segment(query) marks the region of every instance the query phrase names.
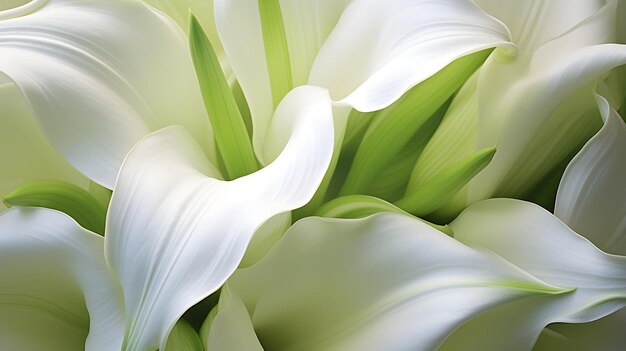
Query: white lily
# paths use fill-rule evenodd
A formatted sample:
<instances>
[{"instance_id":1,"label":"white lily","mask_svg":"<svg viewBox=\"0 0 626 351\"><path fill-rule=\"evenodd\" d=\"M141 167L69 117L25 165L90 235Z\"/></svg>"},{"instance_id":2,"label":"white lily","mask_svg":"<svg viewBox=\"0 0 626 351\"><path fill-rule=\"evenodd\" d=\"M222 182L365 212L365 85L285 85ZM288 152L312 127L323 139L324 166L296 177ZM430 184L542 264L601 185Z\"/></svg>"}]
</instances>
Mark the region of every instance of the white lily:
<instances>
[{"instance_id":1,"label":"white lily","mask_svg":"<svg viewBox=\"0 0 626 351\"><path fill-rule=\"evenodd\" d=\"M555 215L577 232L584 236L601 249L612 254L626 256L626 223L624 219L626 215L626 190L622 183L626 176L626 125L620 116L610 106L605 98L597 95L596 99L605 125L583 148L568 166L562 178L556 200ZM626 338L621 328L626 322L626 309L623 308L613 314L591 323L554 325L550 327L549 331L543 334L538 344L547 350L558 346L562 348L577 346L581 349L589 349L618 350L625 344Z\"/></svg>"},{"instance_id":2,"label":"white lily","mask_svg":"<svg viewBox=\"0 0 626 351\"><path fill-rule=\"evenodd\" d=\"M617 11L618 1L502 1L480 0L478 4L482 9L503 21L510 29L519 54L516 58L507 60L491 57L474 77L463 88L451 105L441 125L415 167L409 186L410 192L436 175L439 170L477 150L488 146L497 145L498 151L489 166L474 179L440 214L448 218L458 213L468 204L491 197L524 197L559 163L567 160L599 127L593 94L594 83L613 68L626 63L626 46L618 44L618 24L623 21ZM619 79L618 90L623 89L623 79Z\"/></svg>"},{"instance_id":3,"label":"white lily","mask_svg":"<svg viewBox=\"0 0 626 351\"><path fill-rule=\"evenodd\" d=\"M536 350L573 349L594 349L619 350L623 345L623 330L626 301L626 257L605 253L570 228L588 236L595 243L611 253L623 254L625 204L623 181L626 170L626 124L603 97L595 96L605 125L585 146L568 166L559 189L556 214L571 227L537 205L512 199L487 200L472 206L450 225L459 241L475 247L476 251L415 220L396 214L381 214L365 219L346 221L310 218L296 223L270 253L254 266L238 270L230 279L218 305L210 314L201 332L206 348L222 350L291 350L346 350L387 348L402 350L530 350L537 341ZM501 274L509 268L521 270L529 281L542 282L565 289L558 294L525 290ZM484 248L509 261L496 261ZM480 276L486 273L491 277L486 280Z\"/></svg>"},{"instance_id":4,"label":"white lily","mask_svg":"<svg viewBox=\"0 0 626 351\"><path fill-rule=\"evenodd\" d=\"M626 321L624 288L626 281L626 271L623 265L626 261L624 241L626 230L624 219L626 215L625 191L623 180L626 175L626 124L604 97L596 94L595 98L604 122L602 129L585 145L568 166L560 183L554 217L534 205L510 199L489 200L472 206L451 224L457 239L468 244L487 248L545 281L558 286L569 286L578 288L569 298L570 302L558 304L539 302L542 307L532 308L534 302L506 305L487 313L461 328L450 341L448 345L461 345L471 343L481 350L517 349L529 350L544 327L551 323L557 323L544 330L536 346L537 350L569 349L584 350L618 350L623 347L624 335L621 329ZM476 338L475 331L496 328L499 332L491 338ZM571 303L584 305L585 309L572 314ZM505 327L501 322L503 316L516 317L509 320ZM599 288L604 294L593 295ZM586 237L590 242L572 231Z\"/></svg>"},{"instance_id":5,"label":"white lily","mask_svg":"<svg viewBox=\"0 0 626 351\"><path fill-rule=\"evenodd\" d=\"M396 214L380 214L359 220L304 219L294 225L268 255L252 267L238 270L229 280L218 305L206 321L201 333L207 349L226 350L378 350L387 348L397 350L529 350L545 326L552 322L585 322L604 316L626 304L626 259L605 254L566 227L550 214L534 205L515 200L490 200L473 206L452 224L462 240L478 247L473 249L414 219ZM510 262L504 261L481 248L487 248L501 255ZM567 255L554 255L556 246Z\"/></svg>"},{"instance_id":6,"label":"white lily","mask_svg":"<svg viewBox=\"0 0 626 351\"><path fill-rule=\"evenodd\" d=\"M218 305L202 327L207 349L224 350L380 350L435 350L454 329L492 306L506 302L567 294L567 291L547 285L494 255L469 248L429 226L409 217L397 214L379 214L365 219L349 220L307 218L295 223L279 243L257 264L249 268L238 270L228 282Z\"/></svg>"},{"instance_id":7,"label":"white lily","mask_svg":"<svg viewBox=\"0 0 626 351\"><path fill-rule=\"evenodd\" d=\"M217 3L218 17L229 26L238 23L243 27L218 30L253 112L256 151L266 168L229 182L221 181L211 129L202 104L183 31L170 19L135 0L98 1L38 0L0 14L0 68L18 88L51 143L68 161L90 179L115 190L108 212L104 246L107 265L113 270L123 292L125 328L122 348L148 350L165 346L168 334L180 316L190 307L219 288L238 265L255 230L273 216L307 204L317 188L332 158L334 137L329 90L335 100L366 109L382 108L397 99L404 91L432 75L458 57L506 43L507 29L466 0L446 1L436 4L419 0L394 2L388 7L372 1L356 0L346 9L316 60L315 80L325 87L301 86L273 100L267 86L254 86L268 83L267 79L257 82L245 73L258 67L265 55L257 25L260 20L258 12L242 11L234 21L236 6L249 6L244 3ZM374 25L385 30L378 46L369 46L370 40L352 38L352 32ZM344 59L372 56L372 63L352 69L350 60L334 63L333 58L340 53ZM256 40L237 41L232 38L250 25ZM286 3L283 11L288 34L298 12L290 12ZM435 9L442 17L421 16L417 22L409 14ZM311 60L322 42L317 41L306 53ZM330 32L332 21L324 21L324 28L312 28ZM131 146L152 130L160 130L144 138L128 153ZM236 48L258 50L240 56ZM378 13L382 8L390 15L380 20ZM335 20L341 9L331 5ZM333 78L339 71L349 74L339 79ZM158 129L175 123L181 126ZM433 34L441 28L444 35Z\"/></svg>"},{"instance_id":8,"label":"white lily","mask_svg":"<svg viewBox=\"0 0 626 351\"><path fill-rule=\"evenodd\" d=\"M252 234L270 217L303 205L312 196L324 173L332 152L332 123L328 96L321 88L303 87L291 92L279 107L275 118L293 126L292 134L285 136L284 131L275 132L275 141L287 144L275 161L260 171L230 182L221 181L219 171L209 162L200 146L180 127L170 127L150 135L137 144L127 157L121 170L109 209L104 244L107 264L115 274L115 282L99 282L107 288L121 286L124 301L115 307L123 313L122 328L112 333L113 342L105 348L87 343L87 348L97 350L108 349L151 350L165 347L170 330L187 309L218 289L240 262ZM56 219L32 218L42 230L37 233L22 232L22 228L30 218L26 215L19 224L6 224L1 233L16 232L45 239L49 232L65 231L64 227L57 230ZM33 289L38 283L37 276L28 279L32 284L24 289ZM21 340L7 337L2 340L19 345ZM99 332L91 330L89 337L100 338ZM2 281L12 282L16 279L9 274ZM82 275L82 264L76 264L74 268ZM11 250L11 245L0 246L0 250ZM7 318L14 318L14 314L2 314ZM98 318L89 322L97 325Z\"/></svg>"}]
</instances>

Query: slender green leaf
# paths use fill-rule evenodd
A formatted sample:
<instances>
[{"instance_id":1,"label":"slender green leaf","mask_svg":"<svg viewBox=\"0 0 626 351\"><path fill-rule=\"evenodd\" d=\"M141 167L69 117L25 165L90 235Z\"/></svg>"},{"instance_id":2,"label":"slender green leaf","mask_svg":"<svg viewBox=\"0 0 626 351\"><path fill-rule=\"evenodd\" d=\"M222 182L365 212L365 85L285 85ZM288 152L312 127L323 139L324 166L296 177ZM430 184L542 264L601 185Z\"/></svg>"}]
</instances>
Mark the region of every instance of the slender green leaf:
<instances>
[{"instance_id":1,"label":"slender green leaf","mask_svg":"<svg viewBox=\"0 0 626 351\"><path fill-rule=\"evenodd\" d=\"M264 43L265 53L274 107L276 107L284 96L293 88L293 84L288 46L285 31L279 0L258 0L258 4Z\"/></svg>"},{"instance_id":2,"label":"slender green leaf","mask_svg":"<svg viewBox=\"0 0 626 351\"><path fill-rule=\"evenodd\" d=\"M105 226L106 210L89 192L75 185L61 181L51 180L45 181L36 181L25 183L3 197L3 203L8 207L21 206L42 207L57 210L65 213L71 217L83 227L96 233L103 235Z\"/></svg>"},{"instance_id":3,"label":"slender green leaf","mask_svg":"<svg viewBox=\"0 0 626 351\"><path fill-rule=\"evenodd\" d=\"M196 18L190 13L189 36L189 41L192 59L195 67L201 91L214 133L219 152L223 159L228 179L234 179L254 172L259 169L247 130L243 119L235 99L222 70L214 50Z\"/></svg>"},{"instance_id":4,"label":"slender green leaf","mask_svg":"<svg viewBox=\"0 0 626 351\"><path fill-rule=\"evenodd\" d=\"M319 208L315 215L323 217L340 218L354 219L366 217L381 212L391 212L406 215L415 218L414 216L395 206L379 198L366 195L348 195L333 200L325 204ZM448 226L442 226L417 218L419 220L442 232L452 236L452 233Z\"/></svg>"},{"instance_id":5,"label":"slender green leaf","mask_svg":"<svg viewBox=\"0 0 626 351\"><path fill-rule=\"evenodd\" d=\"M489 49L460 58L449 65L436 74L411 89L400 99L377 114L368 129L358 150L346 181L341 191L341 195L360 194L365 192L400 151L404 148L411 138L420 128L459 88L486 59L493 50Z\"/></svg>"},{"instance_id":6,"label":"slender green leaf","mask_svg":"<svg viewBox=\"0 0 626 351\"><path fill-rule=\"evenodd\" d=\"M492 147L477 151L468 157L446 168L439 173L431 180L395 203L395 205L417 216L426 215L436 210L450 199L472 179L476 175L489 164L496 152L496 148Z\"/></svg>"},{"instance_id":7,"label":"slender green leaf","mask_svg":"<svg viewBox=\"0 0 626 351\"><path fill-rule=\"evenodd\" d=\"M396 201L404 196L406 192L407 186L415 164L438 127L450 104L452 97L434 113L415 134L403 149L395 156L393 160L381 173L377 181L373 183L367 194L381 198L391 202Z\"/></svg>"}]
</instances>

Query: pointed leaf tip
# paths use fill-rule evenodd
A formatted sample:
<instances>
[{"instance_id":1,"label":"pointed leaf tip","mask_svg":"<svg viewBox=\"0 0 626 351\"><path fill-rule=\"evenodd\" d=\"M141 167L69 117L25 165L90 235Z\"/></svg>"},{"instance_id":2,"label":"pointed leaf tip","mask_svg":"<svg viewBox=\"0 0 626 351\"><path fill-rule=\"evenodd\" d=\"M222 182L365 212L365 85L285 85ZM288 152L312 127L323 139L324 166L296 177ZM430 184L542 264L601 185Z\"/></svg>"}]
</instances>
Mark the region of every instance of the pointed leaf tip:
<instances>
[{"instance_id":1,"label":"pointed leaf tip","mask_svg":"<svg viewBox=\"0 0 626 351\"><path fill-rule=\"evenodd\" d=\"M214 130L215 138L219 152L222 157L226 173L228 179L234 179L252 173L259 169L245 124L227 80L223 72L214 49L198 21L190 10L189 17L189 42L192 59L196 72L205 106L212 126Z\"/></svg>"},{"instance_id":2,"label":"pointed leaf tip","mask_svg":"<svg viewBox=\"0 0 626 351\"><path fill-rule=\"evenodd\" d=\"M87 191L75 185L61 181L51 180L44 181L34 181L25 183L3 197L2 201L8 207L20 206L39 207L47 208L57 210L65 213L71 217L83 227L89 230L102 235L104 232L106 213L106 209Z\"/></svg>"},{"instance_id":3,"label":"pointed leaf tip","mask_svg":"<svg viewBox=\"0 0 626 351\"><path fill-rule=\"evenodd\" d=\"M440 172L428 182L395 203L395 205L417 216L421 215L425 215L434 211L443 205L450 199L489 164L493 158L496 152L496 146L488 148L482 149L475 152L466 158L453 164Z\"/></svg>"}]
</instances>

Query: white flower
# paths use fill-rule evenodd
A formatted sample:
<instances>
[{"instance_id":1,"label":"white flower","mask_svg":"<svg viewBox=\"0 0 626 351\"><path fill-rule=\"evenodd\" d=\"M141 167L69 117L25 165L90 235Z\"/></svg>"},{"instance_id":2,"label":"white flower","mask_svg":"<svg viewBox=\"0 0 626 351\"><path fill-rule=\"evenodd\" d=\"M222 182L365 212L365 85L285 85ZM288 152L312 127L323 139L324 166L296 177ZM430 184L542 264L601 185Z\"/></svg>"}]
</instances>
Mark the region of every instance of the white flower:
<instances>
[{"instance_id":1,"label":"white flower","mask_svg":"<svg viewBox=\"0 0 626 351\"><path fill-rule=\"evenodd\" d=\"M35 271L23 285L15 284L14 270L4 271L2 280L18 287L17 294L27 294L48 276L59 273L72 288L69 292L59 285L51 303L81 314L75 343L85 336L86 314L90 316L87 349L112 349L149 350L164 346L175 323L187 309L219 288L240 262L254 232L268 219L308 203L331 163L336 135L343 136L343 128L334 129L330 99L365 110L384 108L410 88L461 56L507 43L507 29L466 0L435 2L418 0L383 3L366 0L355 1L346 8L329 4L320 7L320 20L293 29L298 17L316 4L307 2L286 2L281 5L288 40L294 66L270 76L265 69L277 63L264 60L273 51L263 46L257 2L220 2L216 4L217 26L226 52L249 103L254 124L254 147L264 169L230 181L223 181L212 130L203 105L184 33L171 19L138 2L129 0L36 0L22 7L0 12L0 69L17 87L51 144L75 167L91 180L114 191L108 211L104 240L93 236L60 213L44 210L11 209L0 217L6 242L0 250L10 249L14 245L40 249L39 237L55 241L49 257L40 257L48 272ZM19 263L31 268L39 257L26 254L6 256L8 268ZM290 74L296 79L278 96L269 81ZM1 340L12 345L40 341L14 332ZM353 37L354 32L379 28L382 35L375 43L367 37ZM87 242L93 255L83 257L83 249L73 242ZM417 22L411 15L436 11L441 17L419 16ZM109 297L104 306L95 300L102 293ZM0 320L13 320L13 313L1 313ZM84 295L84 304L66 299ZM35 321L38 317L25 314L25 322ZM104 279L98 284L92 282L94 275ZM103 246L104 254L95 254Z\"/></svg>"},{"instance_id":2,"label":"white flower","mask_svg":"<svg viewBox=\"0 0 626 351\"><path fill-rule=\"evenodd\" d=\"M407 192L413 191L436 175L439 170L465 157L475 150L496 145L498 150L492 162L439 214L448 218L453 217L469 204L491 197L526 197L547 175L570 157L600 127L592 91L596 82L603 79L611 69L626 63L626 46L618 44L618 26L623 20L617 10L618 1L500 1L482 0L477 2L482 9L504 22L511 31L512 40L518 47L518 57L505 59L492 55L474 77L467 82L453 101L440 126L415 166ZM610 87L611 95L619 95L623 88L623 79L612 80L617 84Z\"/></svg>"}]
</instances>

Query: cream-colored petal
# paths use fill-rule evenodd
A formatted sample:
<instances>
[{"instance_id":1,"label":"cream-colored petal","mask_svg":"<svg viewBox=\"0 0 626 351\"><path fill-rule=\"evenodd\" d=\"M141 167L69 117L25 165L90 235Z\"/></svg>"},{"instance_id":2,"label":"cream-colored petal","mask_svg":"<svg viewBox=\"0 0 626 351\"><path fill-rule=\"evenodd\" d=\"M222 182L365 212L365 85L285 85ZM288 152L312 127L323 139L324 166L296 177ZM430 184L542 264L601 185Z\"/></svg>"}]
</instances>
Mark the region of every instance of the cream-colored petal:
<instances>
[{"instance_id":1,"label":"cream-colored petal","mask_svg":"<svg viewBox=\"0 0 626 351\"><path fill-rule=\"evenodd\" d=\"M326 172L333 151L333 125L330 101L326 90L316 87L304 86L291 91L278 108L273 120L277 127L271 129L272 141L267 149L270 159L275 159L270 165L252 174L228 182L219 180L219 174L206 157L196 142L181 127L169 127L148 136L135 146L126 159L119 176L109 209L105 236L107 260L122 282L127 309L127 332L124 347L132 349L155 349L163 346L172 327L186 310L219 288L238 266L255 231L266 221L276 215L302 206L310 200Z\"/></svg>"},{"instance_id":2,"label":"cream-colored petal","mask_svg":"<svg viewBox=\"0 0 626 351\"><path fill-rule=\"evenodd\" d=\"M124 307L119 284L106 265L103 253L103 238L82 228L67 215L53 210L37 208L21 208L17 207L0 214L0 348L6 350L120 350L124 331Z\"/></svg>"},{"instance_id":3,"label":"cream-colored petal","mask_svg":"<svg viewBox=\"0 0 626 351\"><path fill-rule=\"evenodd\" d=\"M256 336L266 350L435 350L447 335L462 323L494 305L508 301L534 296L548 296L562 291L546 285L492 254L471 249L424 223L404 215L385 213L359 220L337 220L311 217L297 222L262 260L250 268L238 270L228 283L230 288L246 305ZM235 319L235 311L220 310L214 320L211 328L225 328L225 324L218 324L218 318ZM252 335L241 326L230 325L236 331Z\"/></svg>"},{"instance_id":4,"label":"cream-colored petal","mask_svg":"<svg viewBox=\"0 0 626 351\"><path fill-rule=\"evenodd\" d=\"M624 121L602 96L597 95L596 97L604 123L602 129L590 140L570 163L562 177L557 196L555 210L555 215L570 226L574 230L584 236L601 249L614 254L626 255L626 188L623 183L626 178L626 125Z\"/></svg>"},{"instance_id":5,"label":"cream-colored petal","mask_svg":"<svg viewBox=\"0 0 626 351\"><path fill-rule=\"evenodd\" d=\"M19 88L49 140L67 160L89 178L111 189L124 156L136 142L151 131L174 123L184 125L207 150L212 146L211 131L202 102L184 34L172 20L137 1L93 1L48 0L39 2L40 6L0 21L0 70L10 77Z\"/></svg>"}]
</instances>

